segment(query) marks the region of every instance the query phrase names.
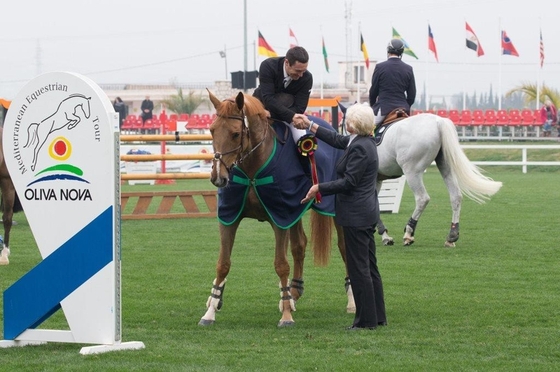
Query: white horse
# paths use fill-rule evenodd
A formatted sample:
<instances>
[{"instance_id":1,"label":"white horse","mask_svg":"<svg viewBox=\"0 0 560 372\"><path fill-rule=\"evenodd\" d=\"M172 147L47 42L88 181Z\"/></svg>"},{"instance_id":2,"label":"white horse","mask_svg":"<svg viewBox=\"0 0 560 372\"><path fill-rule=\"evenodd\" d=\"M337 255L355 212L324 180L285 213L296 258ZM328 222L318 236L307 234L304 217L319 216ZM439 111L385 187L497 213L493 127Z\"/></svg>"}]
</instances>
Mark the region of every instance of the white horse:
<instances>
[{"instance_id":1,"label":"white horse","mask_svg":"<svg viewBox=\"0 0 560 372\"><path fill-rule=\"evenodd\" d=\"M483 175L481 170L468 159L461 148L455 126L451 120L427 113L412 116L393 123L384 128L380 127L380 131L384 132L381 142L378 146L379 166L377 187L379 191L383 180L397 178L404 175L408 184L414 195L416 206L404 230L403 242L406 247L414 243L414 234L417 222L430 201L430 197L423 183L423 173L434 160L449 192L452 210L451 228L445 243L445 247L454 247L456 242L459 238L459 221L463 194L480 204L485 202L491 196L498 192L503 184ZM380 219L377 227L384 245L394 245L394 240L390 235ZM344 113L346 108L340 106Z\"/></svg>"}]
</instances>

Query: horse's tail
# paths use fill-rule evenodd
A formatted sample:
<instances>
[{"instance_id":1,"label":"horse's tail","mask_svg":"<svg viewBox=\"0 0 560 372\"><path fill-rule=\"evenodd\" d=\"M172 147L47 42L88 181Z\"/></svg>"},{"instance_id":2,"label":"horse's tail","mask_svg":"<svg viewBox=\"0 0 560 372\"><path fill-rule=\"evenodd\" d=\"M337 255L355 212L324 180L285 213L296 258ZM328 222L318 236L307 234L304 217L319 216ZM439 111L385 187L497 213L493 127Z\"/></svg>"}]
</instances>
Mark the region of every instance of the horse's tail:
<instances>
[{"instance_id":1,"label":"horse's tail","mask_svg":"<svg viewBox=\"0 0 560 372\"><path fill-rule=\"evenodd\" d=\"M329 262L332 243L332 217L321 214L311 209L310 223L311 221L311 245L314 255L314 264L318 266L326 266Z\"/></svg>"},{"instance_id":2,"label":"horse's tail","mask_svg":"<svg viewBox=\"0 0 560 372\"><path fill-rule=\"evenodd\" d=\"M39 125L39 123L33 123L28 126L27 131L28 136L27 141L23 148L25 148L31 145L32 146L38 138L37 132Z\"/></svg>"},{"instance_id":3,"label":"horse's tail","mask_svg":"<svg viewBox=\"0 0 560 372\"><path fill-rule=\"evenodd\" d=\"M452 121L446 118L438 118L438 124L442 140L442 147L444 159L448 164L458 183L459 187L464 194L471 199L481 204L485 202L491 196L498 192L502 185L502 182L495 181L490 178L483 175L481 169L469 160L461 148L460 145L457 132Z\"/></svg>"}]
</instances>

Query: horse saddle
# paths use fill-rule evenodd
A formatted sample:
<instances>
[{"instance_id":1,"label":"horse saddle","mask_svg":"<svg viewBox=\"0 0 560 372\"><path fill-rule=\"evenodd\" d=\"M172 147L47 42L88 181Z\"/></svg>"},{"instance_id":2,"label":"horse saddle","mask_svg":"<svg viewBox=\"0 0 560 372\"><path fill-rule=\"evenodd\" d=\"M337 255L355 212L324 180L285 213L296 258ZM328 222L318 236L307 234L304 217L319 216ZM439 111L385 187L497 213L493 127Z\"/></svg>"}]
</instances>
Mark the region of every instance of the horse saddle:
<instances>
[{"instance_id":1,"label":"horse saddle","mask_svg":"<svg viewBox=\"0 0 560 372\"><path fill-rule=\"evenodd\" d=\"M393 110L387 115L386 116L381 124L381 126L389 124L403 119L408 117L409 116L404 108L397 108Z\"/></svg>"}]
</instances>

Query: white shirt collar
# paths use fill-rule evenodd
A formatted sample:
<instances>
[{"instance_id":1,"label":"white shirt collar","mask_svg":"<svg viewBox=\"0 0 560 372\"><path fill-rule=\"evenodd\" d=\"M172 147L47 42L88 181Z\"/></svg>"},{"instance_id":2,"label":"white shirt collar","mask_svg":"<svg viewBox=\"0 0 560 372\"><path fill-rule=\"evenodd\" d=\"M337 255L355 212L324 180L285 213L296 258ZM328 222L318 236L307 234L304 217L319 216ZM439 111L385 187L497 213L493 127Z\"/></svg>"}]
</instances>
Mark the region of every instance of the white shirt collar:
<instances>
[{"instance_id":1,"label":"white shirt collar","mask_svg":"<svg viewBox=\"0 0 560 372\"><path fill-rule=\"evenodd\" d=\"M350 137L350 139L347 146L348 147L357 136L357 134L351 134Z\"/></svg>"}]
</instances>

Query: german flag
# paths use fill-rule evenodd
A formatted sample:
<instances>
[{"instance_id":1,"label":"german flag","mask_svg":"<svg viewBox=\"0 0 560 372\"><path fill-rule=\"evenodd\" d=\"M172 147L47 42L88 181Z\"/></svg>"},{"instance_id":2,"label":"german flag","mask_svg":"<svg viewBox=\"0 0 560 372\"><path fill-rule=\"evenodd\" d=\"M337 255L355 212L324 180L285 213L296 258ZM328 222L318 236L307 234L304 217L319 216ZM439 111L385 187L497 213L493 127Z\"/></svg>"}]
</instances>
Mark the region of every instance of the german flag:
<instances>
[{"instance_id":1,"label":"german flag","mask_svg":"<svg viewBox=\"0 0 560 372\"><path fill-rule=\"evenodd\" d=\"M267 42L264 38L260 31L258 31L258 54L267 57L277 57L278 55Z\"/></svg>"}]
</instances>

